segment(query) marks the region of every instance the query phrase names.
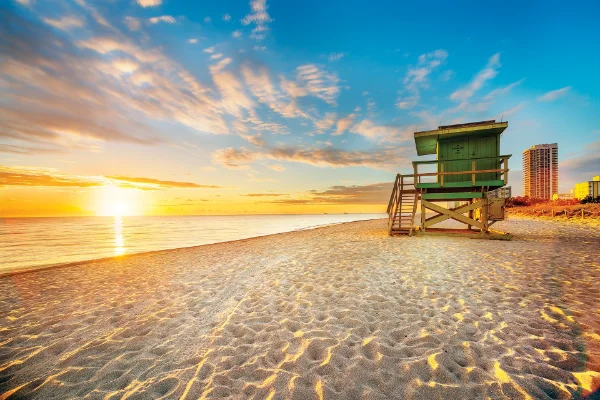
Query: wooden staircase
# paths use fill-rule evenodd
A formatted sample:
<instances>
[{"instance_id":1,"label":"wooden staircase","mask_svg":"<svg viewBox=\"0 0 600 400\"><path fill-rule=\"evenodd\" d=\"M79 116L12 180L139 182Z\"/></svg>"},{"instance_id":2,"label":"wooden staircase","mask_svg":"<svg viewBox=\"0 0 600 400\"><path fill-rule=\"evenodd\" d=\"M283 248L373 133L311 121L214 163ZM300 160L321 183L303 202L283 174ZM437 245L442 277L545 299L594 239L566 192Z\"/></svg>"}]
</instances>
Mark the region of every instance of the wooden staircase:
<instances>
[{"instance_id":1,"label":"wooden staircase","mask_svg":"<svg viewBox=\"0 0 600 400\"><path fill-rule=\"evenodd\" d=\"M417 208L417 204L420 199L420 191L415 186L414 175L402 175L398 174L395 181L394 186L387 210L389 216L388 225L388 232L390 236L394 235L405 234L412 236L415 229L414 224L415 216Z\"/></svg>"}]
</instances>

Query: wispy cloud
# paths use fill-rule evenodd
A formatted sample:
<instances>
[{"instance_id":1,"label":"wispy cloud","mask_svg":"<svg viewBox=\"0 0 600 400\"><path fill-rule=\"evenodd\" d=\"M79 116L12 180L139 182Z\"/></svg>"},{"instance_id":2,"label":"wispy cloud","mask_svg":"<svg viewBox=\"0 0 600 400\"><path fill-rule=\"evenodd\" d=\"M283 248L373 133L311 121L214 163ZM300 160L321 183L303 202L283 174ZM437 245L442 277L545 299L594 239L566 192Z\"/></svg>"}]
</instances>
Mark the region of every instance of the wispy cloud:
<instances>
[{"instance_id":1,"label":"wispy cloud","mask_svg":"<svg viewBox=\"0 0 600 400\"><path fill-rule=\"evenodd\" d=\"M263 40L266 36L266 32L269 30L268 25L272 20L270 16L267 11L266 0L251 0L250 5L252 12L244 17L241 23L245 25L254 24L250 37L257 40Z\"/></svg>"},{"instance_id":2,"label":"wispy cloud","mask_svg":"<svg viewBox=\"0 0 600 400\"><path fill-rule=\"evenodd\" d=\"M337 97L340 91L339 85L339 79L336 74L327 72L318 66L313 64L308 64L297 67L297 73L296 80L298 85L294 87L297 90L289 90L288 92L291 96L296 97L311 95L321 99L330 104L335 105Z\"/></svg>"},{"instance_id":3,"label":"wispy cloud","mask_svg":"<svg viewBox=\"0 0 600 400\"><path fill-rule=\"evenodd\" d=\"M339 52L341 53L333 53L329 54L328 59L331 62L338 61L345 56L345 53Z\"/></svg>"},{"instance_id":4,"label":"wispy cloud","mask_svg":"<svg viewBox=\"0 0 600 400\"><path fill-rule=\"evenodd\" d=\"M332 134L335 136L342 135L343 133L349 129L353 122L355 117L355 114L348 114L348 115L344 117L337 120L336 125L336 129L334 133Z\"/></svg>"},{"instance_id":5,"label":"wispy cloud","mask_svg":"<svg viewBox=\"0 0 600 400\"><path fill-rule=\"evenodd\" d=\"M170 181L141 177L115 176L107 176L104 178L121 183L126 183L130 184L134 187L149 189L179 188L198 188L211 189L222 188L222 186L210 185L204 185L191 182Z\"/></svg>"},{"instance_id":6,"label":"wispy cloud","mask_svg":"<svg viewBox=\"0 0 600 400\"><path fill-rule=\"evenodd\" d=\"M269 200L264 202L291 205L303 205L318 204L322 205L326 204L331 205L351 204L380 205L383 207L387 202L393 186L391 181L386 183L379 183L364 185L352 185L348 186L342 185L338 185L330 187L324 190L312 190L306 193L294 196L294 198Z\"/></svg>"},{"instance_id":7,"label":"wispy cloud","mask_svg":"<svg viewBox=\"0 0 600 400\"><path fill-rule=\"evenodd\" d=\"M231 169L248 169L250 164L258 160L273 160L302 163L320 167L331 167L336 168L354 166L362 166L385 170L389 170L407 159L404 150L396 147L369 151L348 151L332 147L318 148L303 148L288 146L270 147L257 150L252 150L245 148L237 149L231 148L223 149L213 153L213 161Z\"/></svg>"},{"instance_id":8,"label":"wispy cloud","mask_svg":"<svg viewBox=\"0 0 600 400\"><path fill-rule=\"evenodd\" d=\"M222 20L227 22L231 21L231 15L227 13L223 15Z\"/></svg>"},{"instance_id":9,"label":"wispy cloud","mask_svg":"<svg viewBox=\"0 0 600 400\"><path fill-rule=\"evenodd\" d=\"M156 7L162 4L162 0L136 0L139 5L145 8L148 7Z\"/></svg>"},{"instance_id":10,"label":"wispy cloud","mask_svg":"<svg viewBox=\"0 0 600 400\"><path fill-rule=\"evenodd\" d=\"M196 38L191 38L187 40L187 43L192 44L196 44L200 41Z\"/></svg>"},{"instance_id":11,"label":"wispy cloud","mask_svg":"<svg viewBox=\"0 0 600 400\"><path fill-rule=\"evenodd\" d=\"M126 16L123 21L124 23L130 31L138 31L141 27L141 23L139 19L131 16Z\"/></svg>"},{"instance_id":12,"label":"wispy cloud","mask_svg":"<svg viewBox=\"0 0 600 400\"><path fill-rule=\"evenodd\" d=\"M166 22L164 23L174 24L176 21L174 17L169 15L164 15L162 16L161 16L149 18L149 22L152 24L156 24L160 22Z\"/></svg>"},{"instance_id":13,"label":"wispy cloud","mask_svg":"<svg viewBox=\"0 0 600 400\"><path fill-rule=\"evenodd\" d=\"M273 197L286 196L289 194L277 193L247 193L249 194L245 194L242 196L253 197Z\"/></svg>"},{"instance_id":14,"label":"wispy cloud","mask_svg":"<svg viewBox=\"0 0 600 400\"><path fill-rule=\"evenodd\" d=\"M272 165L267 165L266 167L272 170L277 172L281 172L285 171L286 168L283 166L279 164L270 164Z\"/></svg>"},{"instance_id":15,"label":"wispy cloud","mask_svg":"<svg viewBox=\"0 0 600 400\"><path fill-rule=\"evenodd\" d=\"M358 134L372 140L379 139L384 142L402 142L411 139L414 131L414 127L410 127L404 128L385 125L377 125L369 120L364 120L350 128L350 132Z\"/></svg>"},{"instance_id":16,"label":"wispy cloud","mask_svg":"<svg viewBox=\"0 0 600 400\"><path fill-rule=\"evenodd\" d=\"M233 32L232 33L232 37L237 38L241 37L242 36L242 32L238 30L237 30Z\"/></svg>"},{"instance_id":17,"label":"wispy cloud","mask_svg":"<svg viewBox=\"0 0 600 400\"><path fill-rule=\"evenodd\" d=\"M556 100L561 97L565 96L572 88L571 86L567 86L562 88L550 91L538 97L537 100L543 102L550 102Z\"/></svg>"},{"instance_id":18,"label":"wispy cloud","mask_svg":"<svg viewBox=\"0 0 600 400\"><path fill-rule=\"evenodd\" d=\"M84 27L84 21L80 17L73 15L64 16L60 19L56 19L44 18L43 21L49 25L61 30L68 30L72 28L80 27Z\"/></svg>"},{"instance_id":19,"label":"wispy cloud","mask_svg":"<svg viewBox=\"0 0 600 400\"><path fill-rule=\"evenodd\" d=\"M506 86L493 90L487 94L483 99L488 101L500 96L504 95L509 93L512 89L521 84L525 81L525 78L523 78Z\"/></svg>"},{"instance_id":20,"label":"wispy cloud","mask_svg":"<svg viewBox=\"0 0 600 400\"><path fill-rule=\"evenodd\" d=\"M420 91L429 86L428 79L429 75L447 59L448 54L444 49L439 49L419 56L417 65L409 68L403 81L404 88L397 100L396 105L399 109L409 109L415 107L420 100Z\"/></svg>"},{"instance_id":21,"label":"wispy cloud","mask_svg":"<svg viewBox=\"0 0 600 400\"><path fill-rule=\"evenodd\" d=\"M52 168L16 167L0 166L0 186L25 186L48 187L86 187L115 186L139 189L142 190L156 190L172 188L196 188L211 189L222 188L221 186L207 185L203 185L191 182L171 181L142 177L81 175L64 173Z\"/></svg>"},{"instance_id":22,"label":"wispy cloud","mask_svg":"<svg viewBox=\"0 0 600 400\"><path fill-rule=\"evenodd\" d=\"M468 85L457 90L450 95L450 99L457 101L466 101L473 96L473 94L479 90L485 83L487 81L494 78L498 73L498 69L500 66L500 53L497 53L490 57L485 68L479 72L471 81Z\"/></svg>"}]
</instances>

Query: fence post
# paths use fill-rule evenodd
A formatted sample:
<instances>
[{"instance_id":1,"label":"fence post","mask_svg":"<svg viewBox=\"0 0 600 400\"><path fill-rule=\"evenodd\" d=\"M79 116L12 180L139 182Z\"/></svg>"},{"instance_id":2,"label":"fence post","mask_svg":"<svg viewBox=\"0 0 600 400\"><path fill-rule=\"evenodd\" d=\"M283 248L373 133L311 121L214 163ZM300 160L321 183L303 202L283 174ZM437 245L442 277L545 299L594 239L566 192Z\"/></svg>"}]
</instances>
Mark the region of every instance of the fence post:
<instances>
[{"instance_id":1,"label":"fence post","mask_svg":"<svg viewBox=\"0 0 600 400\"><path fill-rule=\"evenodd\" d=\"M552 208L551 213L552 218L554 218L554 208L553 210Z\"/></svg>"},{"instance_id":2,"label":"fence post","mask_svg":"<svg viewBox=\"0 0 600 400\"><path fill-rule=\"evenodd\" d=\"M584 217L584 209L581 209L581 214L583 220Z\"/></svg>"}]
</instances>

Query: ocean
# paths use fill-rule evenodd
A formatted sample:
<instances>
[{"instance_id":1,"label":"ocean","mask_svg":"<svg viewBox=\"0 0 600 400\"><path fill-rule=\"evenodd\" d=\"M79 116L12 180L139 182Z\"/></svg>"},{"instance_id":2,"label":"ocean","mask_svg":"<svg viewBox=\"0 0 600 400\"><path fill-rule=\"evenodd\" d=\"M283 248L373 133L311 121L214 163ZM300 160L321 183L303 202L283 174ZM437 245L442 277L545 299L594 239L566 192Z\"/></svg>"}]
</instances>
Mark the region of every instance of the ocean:
<instances>
[{"instance_id":1,"label":"ocean","mask_svg":"<svg viewBox=\"0 0 600 400\"><path fill-rule=\"evenodd\" d=\"M245 215L223 216L151 216L41 218L0 218L0 273L34 267L67 263L142 252L194 246L222 242L352 221L385 218L386 214L322 214L320 215Z\"/></svg>"}]
</instances>

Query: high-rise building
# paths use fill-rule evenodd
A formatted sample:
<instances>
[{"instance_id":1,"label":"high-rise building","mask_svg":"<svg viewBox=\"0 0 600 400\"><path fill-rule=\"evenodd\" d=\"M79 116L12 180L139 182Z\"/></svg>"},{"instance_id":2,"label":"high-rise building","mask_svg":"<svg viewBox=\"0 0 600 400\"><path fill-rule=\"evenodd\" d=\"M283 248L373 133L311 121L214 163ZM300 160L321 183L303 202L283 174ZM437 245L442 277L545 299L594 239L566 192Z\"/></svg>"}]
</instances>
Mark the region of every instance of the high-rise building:
<instances>
[{"instance_id":1,"label":"high-rise building","mask_svg":"<svg viewBox=\"0 0 600 400\"><path fill-rule=\"evenodd\" d=\"M531 198L546 199L551 200L555 194L558 194L558 143L548 144L535 145L523 152L523 174L524 196Z\"/></svg>"}]
</instances>

